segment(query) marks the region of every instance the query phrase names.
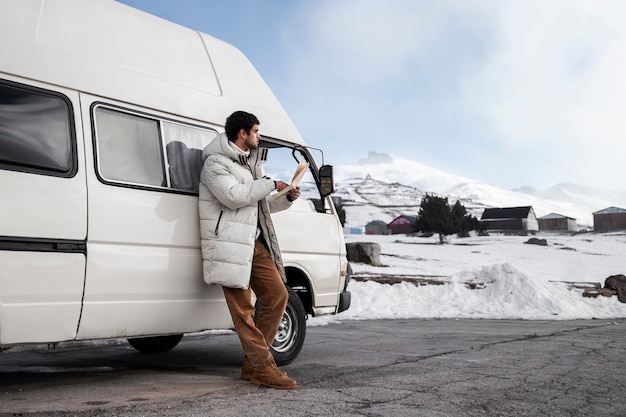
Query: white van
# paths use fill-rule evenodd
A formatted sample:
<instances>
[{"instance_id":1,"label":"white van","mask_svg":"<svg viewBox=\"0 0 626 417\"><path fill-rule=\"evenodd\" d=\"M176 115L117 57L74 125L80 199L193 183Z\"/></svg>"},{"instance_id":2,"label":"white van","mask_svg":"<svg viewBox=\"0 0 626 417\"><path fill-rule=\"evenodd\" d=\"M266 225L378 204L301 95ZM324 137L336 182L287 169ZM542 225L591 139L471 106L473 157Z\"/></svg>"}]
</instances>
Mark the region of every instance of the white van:
<instances>
[{"instance_id":1,"label":"white van","mask_svg":"<svg viewBox=\"0 0 626 417\"><path fill-rule=\"evenodd\" d=\"M273 346L277 362L287 364L297 356L304 340L306 315L334 314L349 308L348 267L341 225L329 195L333 192L332 167L317 162L283 108L245 56L230 44L110 0L1 0L0 11L0 349L20 344L126 337L139 351L164 351L173 348L185 333L233 327L220 286L205 285L202 278L197 195L201 150L222 130L227 116L237 109L252 112L262 121L263 147L267 149L266 173L283 172L286 183L300 160L310 163L310 172L303 182L303 196L288 210L273 216L288 278L289 303Z\"/></svg>"}]
</instances>

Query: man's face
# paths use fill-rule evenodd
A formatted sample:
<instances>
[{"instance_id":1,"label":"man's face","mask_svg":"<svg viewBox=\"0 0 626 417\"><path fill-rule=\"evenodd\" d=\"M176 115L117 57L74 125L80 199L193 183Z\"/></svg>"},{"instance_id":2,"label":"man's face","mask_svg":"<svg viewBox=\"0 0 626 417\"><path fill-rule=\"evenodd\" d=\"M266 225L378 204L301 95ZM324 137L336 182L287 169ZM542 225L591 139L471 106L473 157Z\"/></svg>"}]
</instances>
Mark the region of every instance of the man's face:
<instances>
[{"instance_id":1,"label":"man's face","mask_svg":"<svg viewBox=\"0 0 626 417\"><path fill-rule=\"evenodd\" d=\"M259 126L260 125L256 124L250 129L250 133L246 135L245 146L249 149L254 149L258 148L260 139Z\"/></svg>"}]
</instances>

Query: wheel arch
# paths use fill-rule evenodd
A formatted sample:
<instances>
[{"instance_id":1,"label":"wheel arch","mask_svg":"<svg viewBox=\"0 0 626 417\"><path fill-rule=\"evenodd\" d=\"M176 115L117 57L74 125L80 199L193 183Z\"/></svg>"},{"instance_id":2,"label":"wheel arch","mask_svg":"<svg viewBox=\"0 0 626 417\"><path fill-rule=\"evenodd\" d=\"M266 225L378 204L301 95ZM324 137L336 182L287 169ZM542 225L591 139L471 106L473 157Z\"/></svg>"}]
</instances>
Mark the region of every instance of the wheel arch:
<instances>
[{"instance_id":1,"label":"wheel arch","mask_svg":"<svg viewBox=\"0 0 626 417\"><path fill-rule=\"evenodd\" d=\"M287 279L286 285L294 291L301 300L307 314L314 314L313 310L314 300L314 295L310 279L304 271L296 267L291 267L285 267L285 271Z\"/></svg>"}]
</instances>

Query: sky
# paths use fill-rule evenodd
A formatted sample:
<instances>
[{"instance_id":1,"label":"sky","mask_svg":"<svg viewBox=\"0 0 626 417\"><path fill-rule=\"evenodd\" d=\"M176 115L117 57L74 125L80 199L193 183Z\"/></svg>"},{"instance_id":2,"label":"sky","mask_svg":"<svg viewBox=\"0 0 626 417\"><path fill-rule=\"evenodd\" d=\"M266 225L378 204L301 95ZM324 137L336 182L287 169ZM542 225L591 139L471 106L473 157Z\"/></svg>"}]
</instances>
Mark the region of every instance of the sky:
<instances>
[{"instance_id":1,"label":"sky","mask_svg":"<svg viewBox=\"0 0 626 417\"><path fill-rule=\"evenodd\" d=\"M381 249L380 266L351 262L354 274L365 277L385 275L413 277L417 276L430 277L442 281L444 285L417 286L409 281L393 285L374 282L351 281L348 288L352 294L352 303L349 309L336 315L310 318L306 326L316 326L352 320L381 319L431 319L446 318L546 320L600 319L609 320L626 318L626 303L620 303L617 296L591 298L582 296L583 290L569 287L566 282L605 284L605 279L612 275L626 273L622 254L626 246L626 233L581 235L542 234L535 236L547 240L547 246L525 244L530 237L493 235L485 237L453 238L449 244L438 245L436 236L429 238L410 237L402 235L347 235L347 242L368 241L379 244ZM478 289L469 289L467 283L477 284Z\"/></svg>"},{"instance_id":2,"label":"sky","mask_svg":"<svg viewBox=\"0 0 626 417\"><path fill-rule=\"evenodd\" d=\"M626 120L626 29L626 2L615 0L343 0L119 0L128 5L213 36L236 46L249 58L293 120L308 145L324 149L326 162L335 165L358 163L370 151L398 155L447 172L506 188L529 186L543 190L564 181L611 191L625 190Z\"/></svg>"}]
</instances>

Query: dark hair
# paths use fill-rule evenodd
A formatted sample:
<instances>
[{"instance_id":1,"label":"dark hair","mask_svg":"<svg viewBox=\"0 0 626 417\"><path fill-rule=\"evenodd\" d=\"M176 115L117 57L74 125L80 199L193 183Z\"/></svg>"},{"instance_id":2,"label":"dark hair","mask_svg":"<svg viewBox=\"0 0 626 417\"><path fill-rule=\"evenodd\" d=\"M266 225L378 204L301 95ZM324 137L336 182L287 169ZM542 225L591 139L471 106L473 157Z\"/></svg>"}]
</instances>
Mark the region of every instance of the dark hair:
<instances>
[{"instance_id":1,"label":"dark hair","mask_svg":"<svg viewBox=\"0 0 626 417\"><path fill-rule=\"evenodd\" d=\"M245 132L249 134L252 127L256 124L260 124L258 118L254 115L250 113L243 111L236 111L229 116L226 121L225 127L225 131L229 140L231 141L235 141L240 130L244 129Z\"/></svg>"}]
</instances>

